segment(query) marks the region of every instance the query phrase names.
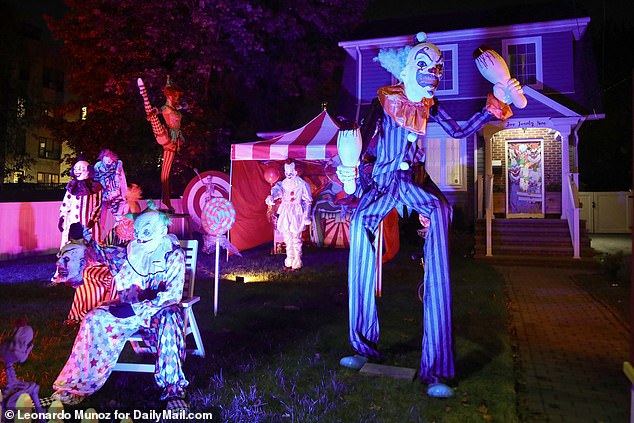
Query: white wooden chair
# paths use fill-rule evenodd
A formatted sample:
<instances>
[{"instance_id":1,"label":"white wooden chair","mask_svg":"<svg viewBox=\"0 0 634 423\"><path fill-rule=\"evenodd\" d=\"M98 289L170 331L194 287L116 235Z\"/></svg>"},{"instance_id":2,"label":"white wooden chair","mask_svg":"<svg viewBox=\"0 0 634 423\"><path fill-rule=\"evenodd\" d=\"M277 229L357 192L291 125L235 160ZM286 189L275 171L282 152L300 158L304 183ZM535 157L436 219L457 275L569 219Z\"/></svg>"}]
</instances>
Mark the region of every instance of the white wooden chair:
<instances>
[{"instance_id":1,"label":"white wooden chair","mask_svg":"<svg viewBox=\"0 0 634 423\"><path fill-rule=\"evenodd\" d=\"M200 300L200 297L194 295L194 291L196 276L196 271L198 248L198 240L180 240L181 246L185 254L185 262L186 266L183 293L180 305L184 310L184 317L185 339L191 334L194 339L194 348L188 348L186 353L204 357L205 353L204 347L192 306ZM139 372L154 373L155 369L155 361L150 364L133 362L126 362L122 361L122 354L112 371ZM155 349L145 344L140 333L136 333L127 340L137 354L156 354Z\"/></svg>"}]
</instances>

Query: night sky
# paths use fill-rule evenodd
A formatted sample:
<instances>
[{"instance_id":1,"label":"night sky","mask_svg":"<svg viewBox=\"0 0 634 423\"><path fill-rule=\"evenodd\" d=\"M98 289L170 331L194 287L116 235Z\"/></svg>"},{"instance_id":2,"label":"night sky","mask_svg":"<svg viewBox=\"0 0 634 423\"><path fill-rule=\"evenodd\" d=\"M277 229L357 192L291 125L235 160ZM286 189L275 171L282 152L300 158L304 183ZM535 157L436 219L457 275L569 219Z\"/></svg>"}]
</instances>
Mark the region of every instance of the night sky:
<instances>
[{"instance_id":1,"label":"night sky","mask_svg":"<svg viewBox=\"0 0 634 423\"><path fill-rule=\"evenodd\" d=\"M558 19L561 12L570 16L590 16L597 66L605 107L606 121L587 123L581 133L592 140L580 143L580 174L583 190L626 190L632 187L632 75L634 68L634 23L617 2L605 0L565 0L561 1L543 0L515 0L511 1L495 0L447 0L433 3L416 0L370 0L366 15L369 22L391 19L433 14L442 14L447 20L454 14L466 16L479 14L488 16L500 24L505 24L522 17L513 14L530 15L532 5L537 9L547 10L552 7L552 19ZM42 13L59 16L63 9L63 0L0 0L0 3L11 4L30 21L36 25L45 28ZM420 30L425 30L425 18L419 18ZM447 25L451 30L452 24L447 21ZM462 23L453 21L454 25Z\"/></svg>"}]
</instances>

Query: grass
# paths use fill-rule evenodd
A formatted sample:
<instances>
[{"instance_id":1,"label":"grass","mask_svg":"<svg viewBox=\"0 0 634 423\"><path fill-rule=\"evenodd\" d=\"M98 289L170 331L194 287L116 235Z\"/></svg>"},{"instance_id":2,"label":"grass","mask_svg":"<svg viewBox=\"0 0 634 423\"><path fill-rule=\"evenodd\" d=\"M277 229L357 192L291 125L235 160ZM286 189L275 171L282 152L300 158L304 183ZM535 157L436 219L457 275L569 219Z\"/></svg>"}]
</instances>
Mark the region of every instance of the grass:
<instances>
[{"instance_id":1,"label":"grass","mask_svg":"<svg viewBox=\"0 0 634 423\"><path fill-rule=\"evenodd\" d=\"M190 382L188 393L192 411L213 411L215 422L478 422L486 421L518 422L512 350L507 328L507 316L502 278L489 266L461 256L452 258L453 303L457 364L456 397L447 400L430 399L425 394L425 386L419 382L364 375L338 366L339 358L351 353L347 340L347 250L304 249L304 270L288 274L281 271L283 256L270 256L267 246L246 251L244 256L222 261L218 316L213 317L214 256L200 254L196 290L203 299L194 308L208 355L204 358L189 356L185 363L185 372ZM3 263L0 273L0 306L3 318L0 329L8 330L15 319L26 318L37 332L34 349L28 360L16 368L19 378L39 383L42 396L51 394L52 384L70 352L76 330L62 325L71 304L73 291L65 287L46 288L47 281L54 269L53 258ZM379 345L387 365L417 368L420 357L421 306L416 296L421 272L420 266L408 257L414 247L404 245L398 256L384 266L382 297L377 300L382 333ZM151 374L114 373L103 388L80 404L82 410L92 406L97 410L161 410L164 406ZM241 284L233 281L235 275L259 276L267 282Z\"/></svg>"}]
</instances>

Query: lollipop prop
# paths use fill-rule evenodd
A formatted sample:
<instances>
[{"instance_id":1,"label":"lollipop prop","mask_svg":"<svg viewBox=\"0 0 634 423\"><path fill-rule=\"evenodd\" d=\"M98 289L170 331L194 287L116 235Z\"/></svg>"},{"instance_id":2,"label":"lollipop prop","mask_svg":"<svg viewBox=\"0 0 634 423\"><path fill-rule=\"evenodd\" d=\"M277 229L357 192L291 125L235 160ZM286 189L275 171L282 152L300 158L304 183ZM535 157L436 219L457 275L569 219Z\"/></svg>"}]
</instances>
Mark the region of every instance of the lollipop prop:
<instances>
[{"instance_id":1,"label":"lollipop prop","mask_svg":"<svg viewBox=\"0 0 634 423\"><path fill-rule=\"evenodd\" d=\"M219 254L221 246L230 248L232 247L223 235L229 231L235 221L236 213L232 203L221 197L214 197L205 204L202 213L202 226L206 233L205 240L205 247L204 251L208 251L208 241L215 242L215 265L214 288L214 316L217 316L218 310L219 278Z\"/></svg>"},{"instance_id":2,"label":"lollipop prop","mask_svg":"<svg viewBox=\"0 0 634 423\"><path fill-rule=\"evenodd\" d=\"M511 78L509 70L507 65L503 58L495 51L485 46L481 46L474 51L474 57L476 66L484 78L494 84L493 91L494 96L501 101L507 104L512 103L517 107L521 109L526 107L527 103L526 97L520 93L508 90L507 87L508 83Z\"/></svg>"},{"instance_id":3,"label":"lollipop prop","mask_svg":"<svg viewBox=\"0 0 634 423\"><path fill-rule=\"evenodd\" d=\"M357 167L359 163L359 158L362 148L362 140L359 129L354 129L352 130L341 130L338 132L337 147L338 152L342 165L348 167ZM356 183L354 179L344 182L344 191L348 194L353 194L356 189Z\"/></svg>"}]
</instances>

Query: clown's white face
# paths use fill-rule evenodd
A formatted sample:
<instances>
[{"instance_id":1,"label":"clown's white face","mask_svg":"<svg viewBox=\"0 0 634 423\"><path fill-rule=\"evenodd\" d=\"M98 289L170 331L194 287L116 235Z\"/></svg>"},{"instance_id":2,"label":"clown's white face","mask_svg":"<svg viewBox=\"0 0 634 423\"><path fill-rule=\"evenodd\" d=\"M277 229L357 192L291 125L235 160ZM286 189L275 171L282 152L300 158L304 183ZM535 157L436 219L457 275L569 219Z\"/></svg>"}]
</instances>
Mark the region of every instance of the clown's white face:
<instances>
[{"instance_id":1,"label":"clown's white face","mask_svg":"<svg viewBox=\"0 0 634 423\"><path fill-rule=\"evenodd\" d=\"M406 95L410 101L418 102L425 98L432 98L442 76L444 66L444 62L441 51L435 45L428 43L416 45L409 53L406 65L401 74L401 79L404 83Z\"/></svg>"},{"instance_id":2,"label":"clown's white face","mask_svg":"<svg viewBox=\"0 0 634 423\"><path fill-rule=\"evenodd\" d=\"M297 176L297 172L295 168L295 164L293 163L289 163L291 164L285 164L284 167L285 173L285 177L290 180L291 180Z\"/></svg>"},{"instance_id":3,"label":"clown's white face","mask_svg":"<svg viewBox=\"0 0 634 423\"><path fill-rule=\"evenodd\" d=\"M89 165L88 162L80 160L81 161L76 162L74 166L73 167L73 174L75 175L77 180L83 180L87 179L89 175L88 173L88 169Z\"/></svg>"},{"instance_id":4,"label":"clown's white face","mask_svg":"<svg viewBox=\"0 0 634 423\"><path fill-rule=\"evenodd\" d=\"M160 242L161 238L167 233L167 227L161 220L157 212L146 212L138 216L134 222L134 243L139 244L149 244L145 246L155 246L155 241Z\"/></svg>"}]
</instances>

